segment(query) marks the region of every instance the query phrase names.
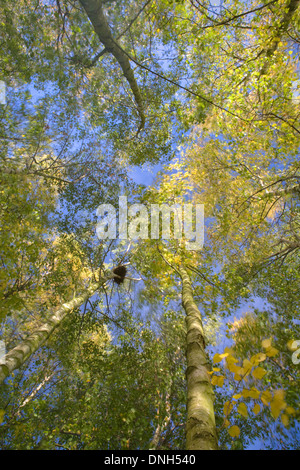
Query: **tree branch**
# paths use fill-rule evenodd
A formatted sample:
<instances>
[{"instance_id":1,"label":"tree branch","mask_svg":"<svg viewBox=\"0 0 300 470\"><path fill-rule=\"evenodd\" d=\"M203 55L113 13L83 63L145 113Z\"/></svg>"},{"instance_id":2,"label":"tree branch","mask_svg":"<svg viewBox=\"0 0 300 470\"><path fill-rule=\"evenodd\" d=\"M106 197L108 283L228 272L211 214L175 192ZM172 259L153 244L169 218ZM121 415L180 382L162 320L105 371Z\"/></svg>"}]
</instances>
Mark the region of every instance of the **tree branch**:
<instances>
[{"instance_id":1,"label":"tree branch","mask_svg":"<svg viewBox=\"0 0 300 470\"><path fill-rule=\"evenodd\" d=\"M133 93L140 118L140 123L137 134L144 128L145 122L145 117L142 97L129 60L127 56L119 45L114 39L112 35L111 30L102 8L102 0L79 0L92 24L95 32L104 46L106 51L111 53L116 59L122 70L124 75L128 82Z\"/></svg>"},{"instance_id":2,"label":"tree branch","mask_svg":"<svg viewBox=\"0 0 300 470\"><path fill-rule=\"evenodd\" d=\"M233 116L236 117L245 122L249 122L248 120L233 112L228 109L201 95L184 86L180 85L179 83L174 81L159 73L142 64L135 59L123 49L122 48L122 47L118 45L118 46L127 57L139 67L164 80L187 92L192 95L221 110L224 111Z\"/></svg>"},{"instance_id":3,"label":"tree branch","mask_svg":"<svg viewBox=\"0 0 300 470\"><path fill-rule=\"evenodd\" d=\"M212 25L208 25L201 27L201 29L205 29L209 28L214 27L225 25L239 18L243 17L261 10L269 6L270 5L278 2L278 0L271 0L271 1L265 4L251 10L246 11L239 14L233 15L229 18L225 19L222 21L218 22L212 18L208 17L210 21L214 22L213 23ZM195 6L191 0L192 5L195 7Z\"/></svg>"}]
</instances>

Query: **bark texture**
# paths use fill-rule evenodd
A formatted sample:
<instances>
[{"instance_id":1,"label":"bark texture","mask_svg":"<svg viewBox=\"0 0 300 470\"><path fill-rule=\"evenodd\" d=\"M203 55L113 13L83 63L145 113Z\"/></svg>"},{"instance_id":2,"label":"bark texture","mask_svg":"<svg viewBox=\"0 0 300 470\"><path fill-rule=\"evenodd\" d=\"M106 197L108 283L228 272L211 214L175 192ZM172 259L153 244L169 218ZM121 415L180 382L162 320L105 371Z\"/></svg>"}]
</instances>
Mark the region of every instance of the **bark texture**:
<instances>
[{"instance_id":1,"label":"bark texture","mask_svg":"<svg viewBox=\"0 0 300 470\"><path fill-rule=\"evenodd\" d=\"M140 91L128 58L112 35L111 30L102 8L103 1L99 0L79 0L93 26L94 30L98 36L106 51L112 54L120 65L124 75L128 82L134 96L140 118L140 124L138 132L145 126L145 118L143 106L143 102Z\"/></svg>"},{"instance_id":2,"label":"bark texture","mask_svg":"<svg viewBox=\"0 0 300 470\"><path fill-rule=\"evenodd\" d=\"M10 351L3 357L1 358L0 371L0 384L4 381L6 377L12 373L16 369L23 365L28 358L44 343L69 312L83 304L84 302L94 294L99 287L99 283L94 281L86 290L83 294L78 296L69 302L63 304L49 319L49 320L38 328L22 342Z\"/></svg>"},{"instance_id":3,"label":"bark texture","mask_svg":"<svg viewBox=\"0 0 300 470\"><path fill-rule=\"evenodd\" d=\"M208 373L208 362L205 351L205 346L203 326L200 312L193 298L193 292L191 282L189 276L183 266L179 270L182 281L182 303L186 314L187 336L187 368L186 372L187 386L187 413L186 436L186 446L187 450L218 450L218 444L213 404L214 396L209 374Z\"/></svg>"}]
</instances>

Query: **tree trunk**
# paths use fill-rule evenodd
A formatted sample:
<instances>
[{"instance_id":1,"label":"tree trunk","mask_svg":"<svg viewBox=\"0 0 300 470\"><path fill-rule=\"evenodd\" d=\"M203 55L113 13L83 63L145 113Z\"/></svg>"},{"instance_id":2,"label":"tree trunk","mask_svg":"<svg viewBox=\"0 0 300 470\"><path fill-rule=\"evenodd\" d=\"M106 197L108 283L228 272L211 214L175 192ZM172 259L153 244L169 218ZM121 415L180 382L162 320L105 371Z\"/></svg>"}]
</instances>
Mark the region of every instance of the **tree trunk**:
<instances>
[{"instance_id":1,"label":"tree trunk","mask_svg":"<svg viewBox=\"0 0 300 470\"><path fill-rule=\"evenodd\" d=\"M94 30L98 36L101 42L105 47L106 51L112 54L119 64L130 86L136 102L138 112L140 116L140 124L138 132L144 127L145 122L145 118L143 106L143 102L138 85L135 78L134 73L131 67L129 59L112 35L111 30L102 8L103 1L99 0L79 0L93 26Z\"/></svg>"},{"instance_id":2,"label":"tree trunk","mask_svg":"<svg viewBox=\"0 0 300 470\"><path fill-rule=\"evenodd\" d=\"M165 399L166 403L166 415L162 423L157 425L154 435L151 441L149 446L149 450L157 450L163 431L166 429L171 419L170 408L171 410L170 397L170 393L168 392ZM158 407L157 413L159 417L159 412L160 410L158 405Z\"/></svg>"},{"instance_id":3,"label":"tree trunk","mask_svg":"<svg viewBox=\"0 0 300 470\"><path fill-rule=\"evenodd\" d=\"M11 374L12 371L22 366L25 362L48 338L51 334L67 315L70 312L81 305L95 293L99 287L99 282L95 282L90 284L86 291L69 302L64 304L50 317L48 321L39 327L21 343L10 351L4 356L1 358L0 371L0 384L4 381L7 376Z\"/></svg>"},{"instance_id":4,"label":"tree trunk","mask_svg":"<svg viewBox=\"0 0 300 470\"><path fill-rule=\"evenodd\" d=\"M187 367L186 371L187 387L187 412L186 435L186 446L187 450L217 450L218 446L213 403L214 396L209 374L208 373L208 362L205 350L204 334L200 312L193 298L193 292L189 276L183 266L179 270L182 281L182 303L186 314L187 336Z\"/></svg>"}]
</instances>

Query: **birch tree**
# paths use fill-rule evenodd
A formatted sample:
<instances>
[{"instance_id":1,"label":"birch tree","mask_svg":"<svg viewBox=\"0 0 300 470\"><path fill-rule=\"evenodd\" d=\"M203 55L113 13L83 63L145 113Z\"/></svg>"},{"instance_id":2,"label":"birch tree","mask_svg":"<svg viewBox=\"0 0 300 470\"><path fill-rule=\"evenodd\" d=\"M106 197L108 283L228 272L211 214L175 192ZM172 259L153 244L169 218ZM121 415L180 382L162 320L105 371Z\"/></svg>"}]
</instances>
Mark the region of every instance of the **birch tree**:
<instances>
[{"instance_id":1,"label":"birch tree","mask_svg":"<svg viewBox=\"0 0 300 470\"><path fill-rule=\"evenodd\" d=\"M54 314L50 316L47 322L43 324L30 334L28 336L25 340L3 356L1 366L0 383L2 383L8 375L12 373L16 369L22 366L38 348L42 346L43 344L60 324L66 316L76 308L80 307L83 303L96 293L97 289L99 289L99 282L93 282L88 286L83 294L77 296L69 302L63 304Z\"/></svg>"}]
</instances>

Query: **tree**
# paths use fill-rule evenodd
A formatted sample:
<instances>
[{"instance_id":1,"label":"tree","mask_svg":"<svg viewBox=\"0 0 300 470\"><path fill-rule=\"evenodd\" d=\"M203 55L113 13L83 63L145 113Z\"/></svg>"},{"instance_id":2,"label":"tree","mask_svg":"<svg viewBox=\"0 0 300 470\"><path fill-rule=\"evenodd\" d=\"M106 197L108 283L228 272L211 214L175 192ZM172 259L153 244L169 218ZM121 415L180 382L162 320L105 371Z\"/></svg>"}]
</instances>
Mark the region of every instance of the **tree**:
<instances>
[{"instance_id":1,"label":"tree","mask_svg":"<svg viewBox=\"0 0 300 470\"><path fill-rule=\"evenodd\" d=\"M67 303L64 303L53 315L49 316L48 321L34 331L20 344L7 353L3 358L3 364L1 364L1 371L0 380L1 382L14 370L19 367L43 344L62 321L68 313L79 307L95 293L99 286L99 281L93 283L85 289L85 292Z\"/></svg>"},{"instance_id":2,"label":"tree","mask_svg":"<svg viewBox=\"0 0 300 470\"><path fill-rule=\"evenodd\" d=\"M207 372L208 364L208 360L204 350L205 346L204 333L200 313L194 301L192 291L190 279L185 269L182 266L179 271L182 279L182 298L183 306L186 312L187 332L187 372L187 425L186 429L187 449L192 450L216 450L218 447L213 402L213 392L209 376Z\"/></svg>"},{"instance_id":3,"label":"tree","mask_svg":"<svg viewBox=\"0 0 300 470\"><path fill-rule=\"evenodd\" d=\"M7 231L2 244L3 296L11 312L3 326L12 349L4 374L21 365L15 376L6 378L2 390L3 446L9 448L154 448L217 448L217 432L220 448L242 448L260 434L254 422L260 411L264 426L281 417L283 427L293 423L297 413L295 403L296 378L287 352L274 354L293 340L287 332L293 325L293 317L285 311L297 305L299 208L297 68L299 1L232 2L214 11L208 2L146 1L140 6L136 2L100 1L72 3L64 1L2 3L0 20L8 37L0 57L8 87L8 106L1 109L3 121L1 128L2 225ZM183 241L98 242L95 231L97 206L102 203L116 204L120 193L128 195L131 202L156 203L205 203L206 237L204 249L194 252L185 249ZM205 336L206 330L215 332L221 318L258 296L269 303L265 308L255 309L239 323L233 322L232 349L215 350ZM163 168L155 188L137 187L126 176L131 164L167 162L175 153L179 158ZM130 271L143 279L139 285L129 279L122 285L93 283L100 269L104 282L111 267L122 262L130 263ZM183 350L187 353L187 413L183 412L184 405ZM29 436L22 445L20 434L24 422ZM243 331L255 331L250 345ZM187 322L186 345L184 341L183 312ZM43 418L38 427L33 405ZM182 424L188 422L185 444ZM120 392L127 398L121 404Z\"/></svg>"}]
</instances>

